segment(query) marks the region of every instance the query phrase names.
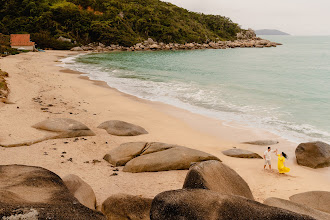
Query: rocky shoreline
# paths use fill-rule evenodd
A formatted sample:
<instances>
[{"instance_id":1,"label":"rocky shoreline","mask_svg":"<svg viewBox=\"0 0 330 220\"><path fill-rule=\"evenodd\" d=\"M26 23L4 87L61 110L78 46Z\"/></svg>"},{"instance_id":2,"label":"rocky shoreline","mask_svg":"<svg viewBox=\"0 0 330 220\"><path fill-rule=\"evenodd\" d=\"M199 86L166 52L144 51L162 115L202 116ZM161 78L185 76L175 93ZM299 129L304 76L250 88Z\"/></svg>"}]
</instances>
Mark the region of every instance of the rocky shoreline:
<instances>
[{"instance_id":1,"label":"rocky shoreline","mask_svg":"<svg viewBox=\"0 0 330 220\"><path fill-rule=\"evenodd\" d=\"M160 43L156 42L150 38L143 42L130 47L126 47L118 45L114 45L114 44L107 46L101 43L91 43L87 45L79 47L75 47L70 50L73 51L87 51L100 52L123 51L149 51L172 50L187 50L208 49L218 49L241 48L258 48L271 47L275 47L282 44L259 38L250 39L246 40L224 41L212 42L200 44L201 43L185 43L187 44L169 43L170 44Z\"/></svg>"},{"instance_id":2,"label":"rocky shoreline","mask_svg":"<svg viewBox=\"0 0 330 220\"><path fill-rule=\"evenodd\" d=\"M171 50L186 50L209 49L218 49L241 48L253 48L276 47L283 44L280 43L272 42L268 40L257 37L253 30L249 29L249 30L237 34L237 40L233 41L220 41L220 40L216 42L212 41L203 43L195 43L197 42L181 44L177 43L170 43L166 44L161 42L157 42L150 38L144 42L138 43L130 47L127 47L113 44L109 45L105 45L101 43L91 43L87 45L72 48L71 51L87 51L100 52L123 51L148 51Z\"/></svg>"}]
</instances>

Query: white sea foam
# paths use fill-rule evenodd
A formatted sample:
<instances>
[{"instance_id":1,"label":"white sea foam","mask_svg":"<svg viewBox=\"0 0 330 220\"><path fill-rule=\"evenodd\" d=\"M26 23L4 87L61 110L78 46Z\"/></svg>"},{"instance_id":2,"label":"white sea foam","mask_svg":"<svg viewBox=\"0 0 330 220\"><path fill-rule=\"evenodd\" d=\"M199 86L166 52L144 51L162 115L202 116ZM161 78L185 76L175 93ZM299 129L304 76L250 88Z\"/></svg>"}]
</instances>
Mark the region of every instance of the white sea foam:
<instances>
[{"instance_id":1,"label":"white sea foam","mask_svg":"<svg viewBox=\"0 0 330 220\"><path fill-rule=\"evenodd\" d=\"M330 141L330 133L317 128L307 123L296 123L283 120L283 116L292 117L292 113L281 109L279 106L273 105L264 106L256 104L257 103L240 105L230 101L240 98L234 94L227 94L226 90L228 86L224 83L217 85L216 89L210 89L199 84L193 81L172 80L168 81L157 80L148 80L154 75L150 74L139 75L124 69L119 69L115 67L88 64L75 62L78 56L62 59L61 66L84 73L91 79L105 81L108 85L121 91L141 98L153 101L158 101L179 107L188 110L192 112L227 121L235 121L253 127L265 129L292 141L297 142L313 141L317 140ZM219 98L219 95L228 96L230 98ZM245 90L241 85L239 89ZM254 92L260 92L258 89Z\"/></svg>"}]
</instances>

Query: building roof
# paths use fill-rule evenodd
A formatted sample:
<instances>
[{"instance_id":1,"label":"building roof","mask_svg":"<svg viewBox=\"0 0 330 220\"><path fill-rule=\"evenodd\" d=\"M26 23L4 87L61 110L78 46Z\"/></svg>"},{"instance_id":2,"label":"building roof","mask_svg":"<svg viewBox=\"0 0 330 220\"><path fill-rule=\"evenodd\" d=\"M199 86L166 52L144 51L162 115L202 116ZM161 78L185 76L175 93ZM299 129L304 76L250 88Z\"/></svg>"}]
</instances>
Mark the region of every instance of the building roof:
<instances>
[{"instance_id":1,"label":"building roof","mask_svg":"<svg viewBox=\"0 0 330 220\"><path fill-rule=\"evenodd\" d=\"M10 37L11 46L34 46L35 44L35 43L30 41L30 34L12 34L10 35L11 39Z\"/></svg>"}]
</instances>

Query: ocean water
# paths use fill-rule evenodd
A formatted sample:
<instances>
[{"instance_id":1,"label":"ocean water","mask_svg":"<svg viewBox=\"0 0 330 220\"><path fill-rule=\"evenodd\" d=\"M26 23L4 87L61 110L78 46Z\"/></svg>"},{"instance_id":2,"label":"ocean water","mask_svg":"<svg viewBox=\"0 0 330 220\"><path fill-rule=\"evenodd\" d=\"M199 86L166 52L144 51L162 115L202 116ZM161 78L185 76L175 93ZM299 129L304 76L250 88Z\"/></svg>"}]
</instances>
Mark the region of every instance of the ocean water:
<instances>
[{"instance_id":1,"label":"ocean water","mask_svg":"<svg viewBox=\"0 0 330 220\"><path fill-rule=\"evenodd\" d=\"M166 51L150 52L118 52L99 54L92 54L62 59L62 66L83 72L92 79L105 81L111 86L123 92L145 99L162 102L186 109L192 112L227 121L233 121L270 131L294 142L301 142L319 140L330 143L330 36L315 37L289 36L264 36L264 38L284 44L275 48L241 48L222 50Z\"/></svg>"}]
</instances>

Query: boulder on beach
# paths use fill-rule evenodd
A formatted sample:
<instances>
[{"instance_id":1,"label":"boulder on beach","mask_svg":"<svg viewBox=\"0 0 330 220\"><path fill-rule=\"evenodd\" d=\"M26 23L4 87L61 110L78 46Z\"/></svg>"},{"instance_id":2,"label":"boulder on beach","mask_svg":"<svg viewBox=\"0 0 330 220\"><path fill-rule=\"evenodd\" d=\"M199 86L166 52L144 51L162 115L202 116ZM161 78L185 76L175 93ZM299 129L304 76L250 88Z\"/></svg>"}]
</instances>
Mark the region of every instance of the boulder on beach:
<instances>
[{"instance_id":1,"label":"boulder on beach","mask_svg":"<svg viewBox=\"0 0 330 220\"><path fill-rule=\"evenodd\" d=\"M63 178L62 179L69 190L80 203L87 207L91 209L95 209L96 207L96 199L95 194L93 190L90 185L89 185L85 182L79 177L73 174L69 174L71 175L68 175Z\"/></svg>"},{"instance_id":2,"label":"boulder on beach","mask_svg":"<svg viewBox=\"0 0 330 220\"><path fill-rule=\"evenodd\" d=\"M330 214L311 208L301 204L296 203L291 201L272 197L267 199L264 202L264 204L271 206L280 208L305 215L307 215L319 220L328 219L330 219Z\"/></svg>"},{"instance_id":3,"label":"boulder on beach","mask_svg":"<svg viewBox=\"0 0 330 220\"><path fill-rule=\"evenodd\" d=\"M122 121L115 120L112 120L104 122L98 126L98 128L105 129L109 134L119 136L135 136L143 134L148 134L148 132L143 128L139 126L129 123Z\"/></svg>"},{"instance_id":4,"label":"boulder on beach","mask_svg":"<svg viewBox=\"0 0 330 220\"><path fill-rule=\"evenodd\" d=\"M275 140L256 140L258 141L253 141L243 142L243 144L258 145L262 146L273 145L278 144L279 142Z\"/></svg>"},{"instance_id":5,"label":"boulder on beach","mask_svg":"<svg viewBox=\"0 0 330 220\"><path fill-rule=\"evenodd\" d=\"M71 193L65 185L61 178L54 173L50 171L40 167L17 165L0 165L0 215L3 219L62 219L66 220L73 219L81 220L90 219L99 219L106 220L102 213L90 209L80 203ZM17 216L18 214L22 216L19 218Z\"/></svg>"},{"instance_id":6,"label":"boulder on beach","mask_svg":"<svg viewBox=\"0 0 330 220\"><path fill-rule=\"evenodd\" d=\"M185 179L184 183L183 188L190 189L206 189L217 192L230 195L237 195L245 197L253 200L254 198L250 189L248 185L241 176L232 169L226 165L218 161L211 160L194 164L190 168Z\"/></svg>"},{"instance_id":7,"label":"boulder on beach","mask_svg":"<svg viewBox=\"0 0 330 220\"><path fill-rule=\"evenodd\" d=\"M204 161L211 160L220 160L214 156L207 153L189 148L176 145L170 145L162 143L153 143L146 146L142 154L127 162L123 170L125 172L130 172L134 173L143 172L154 172L159 171L178 170L182 170L189 169L191 163Z\"/></svg>"},{"instance_id":8,"label":"boulder on beach","mask_svg":"<svg viewBox=\"0 0 330 220\"><path fill-rule=\"evenodd\" d=\"M298 164L304 166L310 167L316 169L316 168L320 168L329 167L330 165L330 145L323 142L317 141L319 142L315 142L303 143L299 144L295 151L296 159Z\"/></svg>"},{"instance_id":9,"label":"boulder on beach","mask_svg":"<svg viewBox=\"0 0 330 220\"><path fill-rule=\"evenodd\" d=\"M127 162L140 155L147 144L147 142L128 142L130 143L125 143L120 145L119 147L112 149L109 153L105 155L103 159L115 166L124 166Z\"/></svg>"},{"instance_id":10,"label":"boulder on beach","mask_svg":"<svg viewBox=\"0 0 330 220\"><path fill-rule=\"evenodd\" d=\"M209 190L199 189L182 189L180 190L168 191L158 194L153 200L150 213L151 220L167 220L169 219L174 220L187 219L202 220L206 219L211 220L226 220L230 219L243 220L249 219L260 220L276 220L280 219L293 220L301 220L314 219L314 218L282 209L265 205L249 199L239 196L223 194Z\"/></svg>"},{"instance_id":11,"label":"boulder on beach","mask_svg":"<svg viewBox=\"0 0 330 220\"><path fill-rule=\"evenodd\" d=\"M85 51L80 47L74 47L69 50L73 51Z\"/></svg>"},{"instance_id":12,"label":"boulder on beach","mask_svg":"<svg viewBox=\"0 0 330 220\"><path fill-rule=\"evenodd\" d=\"M84 136L95 136L95 133L92 131L85 125L75 120L66 118L55 118L51 119L48 119L31 126L37 129L38 129L55 132L59 133L60 134L56 136L59 138L68 138Z\"/></svg>"},{"instance_id":13,"label":"boulder on beach","mask_svg":"<svg viewBox=\"0 0 330 220\"><path fill-rule=\"evenodd\" d=\"M115 166L125 166L123 170L125 172L131 172L135 173L140 172L151 172L173 170L189 169L191 163L204 161L211 160L216 160L221 161L216 157L204 152L181 146L157 142L128 142L130 143L125 143L114 149L104 156L104 159Z\"/></svg>"},{"instance_id":14,"label":"boulder on beach","mask_svg":"<svg viewBox=\"0 0 330 220\"><path fill-rule=\"evenodd\" d=\"M136 196L124 194L116 194L112 195L103 202L102 207L102 211L105 216L109 219L120 220L150 220L150 211L152 199L140 197L141 196Z\"/></svg>"},{"instance_id":15,"label":"boulder on beach","mask_svg":"<svg viewBox=\"0 0 330 220\"><path fill-rule=\"evenodd\" d=\"M246 150L240 149L239 149L228 149L230 150L222 151L222 152L224 155L232 157L241 158L253 158L262 159L262 157L256 153Z\"/></svg>"},{"instance_id":16,"label":"boulder on beach","mask_svg":"<svg viewBox=\"0 0 330 220\"><path fill-rule=\"evenodd\" d=\"M304 205L308 207L316 209L323 212L330 213L330 192L328 191L310 191L308 192L296 194L290 197L289 199L294 202L300 204Z\"/></svg>"}]
</instances>

